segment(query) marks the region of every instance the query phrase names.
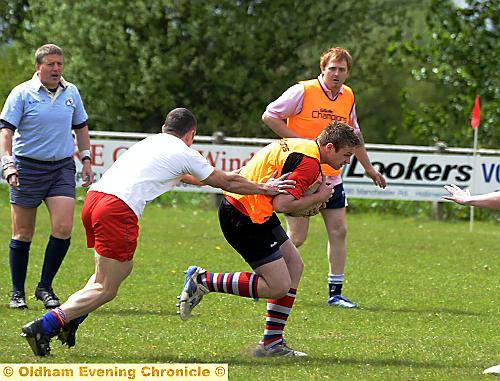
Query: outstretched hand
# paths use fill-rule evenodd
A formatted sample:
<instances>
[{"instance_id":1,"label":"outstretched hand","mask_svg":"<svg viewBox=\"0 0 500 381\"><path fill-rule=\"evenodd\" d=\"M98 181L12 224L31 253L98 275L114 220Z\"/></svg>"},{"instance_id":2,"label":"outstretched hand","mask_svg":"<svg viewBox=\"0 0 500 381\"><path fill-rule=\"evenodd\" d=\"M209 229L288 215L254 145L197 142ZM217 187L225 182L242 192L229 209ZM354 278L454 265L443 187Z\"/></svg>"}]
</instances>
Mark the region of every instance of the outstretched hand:
<instances>
[{"instance_id":1,"label":"outstretched hand","mask_svg":"<svg viewBox=\"0 0 500 381\"><path fill-rule=\"evenodd\" d=\"M366 171L366 173L372 180L374 184L375 185L383 189L387 188L386 187L386 181L382 174L378 171L374 169L370 171Z\"/></svg>"},{"instance_id":2,"label":"outstretched hand","mask_svg":"<svg viewBox=\"0 0 500 381\"><path fill-rule=\"evenodd\" d=\"M279 171L275 171L272 175L263 186L264 186L265 190L264 194L270 196L275 196L281 194L287 193L286 189L291 189L295 188L296 181L292 180L288 180L287 178L291 172L289 172L277 178L276 177Z\"/></svg>"},{"instance_id":3,"label":"outstretched hand","mask_svg":"<svg viewBox=\"0 0 500 381\"><path fill-rule=\"evenodd\" d=\"M468 189L464 191L456 185L452 184L453 185L445 185L444 187L450 194L450 196L446 195L441 197L444 199L448 200L453 201L460 204L466 204L470 201L471 197L471 195Z\"/></svg>"}]
</instances>

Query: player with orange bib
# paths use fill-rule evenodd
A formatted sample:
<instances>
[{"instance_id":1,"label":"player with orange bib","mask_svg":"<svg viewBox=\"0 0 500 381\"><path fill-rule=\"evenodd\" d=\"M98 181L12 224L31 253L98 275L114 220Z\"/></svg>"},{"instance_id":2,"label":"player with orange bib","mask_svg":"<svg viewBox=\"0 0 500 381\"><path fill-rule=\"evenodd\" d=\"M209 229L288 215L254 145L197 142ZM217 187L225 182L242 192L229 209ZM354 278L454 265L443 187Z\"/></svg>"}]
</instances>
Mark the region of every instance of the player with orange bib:
<instances>
[{"instance_id":1,"label":"player with orange bib","mask_svg":"<svg viewBox=\"0 0 500 381\"><path fill-rule=\"evenodd\" d=\"M226 293L251 298L268 298L266 321L263 338L253 353L256 357L278 356L305 356L306 354L288 347L283 337L283 331L296 297L296 293L304 266L298 251L283 229L275 212L290 213L320 204L328 200L332 195L333 185L327 182L321 172L321 164L325 163L336 169L349 162L354 150L359 144L359 140L352 129L344 123L333 123L328 125L316 140L295 138L276 141L258 151L247 164L241 169L240 174L249 180L260 182L264 181L274 173L290 173L288 179L295 180L295 188L286 190L285 194L278 195L272 198L264 195L242 195L226 192L224 200L219 208L219 222L225 238L252 268L253 272L214 273L197 266L192 266L188 268L180 298L179 309L181 319L188 319L191 315L191 311L201 300L204 295L210 292ZM309 194L304 193L317 181L319 176L322 180L316 192Z\"/></svg>"}]
</instances>

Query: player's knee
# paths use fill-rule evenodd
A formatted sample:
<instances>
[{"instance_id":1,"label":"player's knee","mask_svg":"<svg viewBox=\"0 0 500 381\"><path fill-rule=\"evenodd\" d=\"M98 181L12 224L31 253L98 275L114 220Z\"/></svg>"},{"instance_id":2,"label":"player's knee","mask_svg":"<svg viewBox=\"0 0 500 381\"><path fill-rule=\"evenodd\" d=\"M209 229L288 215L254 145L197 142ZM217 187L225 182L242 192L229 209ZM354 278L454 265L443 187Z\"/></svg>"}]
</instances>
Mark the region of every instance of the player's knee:
<instances>
[{"instance_id":1,"label":"player's knee","mask_svg":"<svg viewBox=\"0 0 500 381\"><path fill-rule=\"evenodd\" d=\"M329 236L333 238L334 239L345 239L347 235L347 229L346 225L343 225L339 226L329 232Z\"/></svg>"},{"instance_id":2,"label":"player's knee","mask_svg":"<svg viewBox=\"0 0 500 381\"><path fill-rule=\"evenodd\" d=\"M19 229L13 234L12 238L19 241L27 242L31 242L32 240L33 235L34 231L30 229Z\"/></svg>"},{"instance_id":3,"label":"player's knee","mask_svg":"<svg viewBox=\"0 0 500 381\"><path fill-rule=\"evenodd\" d=\"M116 288L112 288L101 283L94 283L92 287L98 294L98 299L101 305L102 304L107 303L115 298L117 294L117 290Z\"/></svg>"},{"instance_id":4,"label":"player's knee","mask_svg":"<svg viewBox=\"0 0 500 381\"><path fill-rule=\"evenodd\" d=\"M298 257L296 262L294 265L295 272L300 276L301 275L302 275L304 268L304 264L303 260L299 257Z\"/></svg>"},{"instance_id":5,"label":"player's knee","mask_svg":"<svg viewBox=\"0 0 500 381\"><path fill-rule=\"evenodd\" d=\"M72 228L72 222L62 222L55 224L52 228L52 235L57 238L63 239L67 239L71 236Z\"/></svg>"},{"instance_id":6,"label":"player's knee","mask_svg":"<svg viewBox=\"0 0 500 381\"><path fill-rule=\"evenodd\" d=\"M307 236L304 234L298 234L294 233L296 234L290 234L290 238L295 247L297 247L297 248L303 245L305 241Z\"/></svg>"},{"instance_id":7,"label":"player's knee","mask_svg":"<svg viewBox=\"0 0 500 381\"><path fill-rule=\"evenodd\" d=\"M269 296L270 299L279 299L285 296L287 293L289 289L290 288L284 289L286 288L281 288L272 290Z\"/></svg>"},{"instance_id":8,"label":"player's knee","mask_svg":"<svg viewBox=\"0 0 500 381\"><path fill-rule=\"evenodd\" d=\"M270 298L275 299L279 299L285 296L288 292L291 286L291 281L289 277L288 279L284 279L280 282L275 285L270 291Z\"/></svg>"},{"instance_id":9,"label":"player's knee","mask_svg":"<svg viewBox=\"0 0 500 381\"><path fill-rule=\"evenodd\" d=\"M107 288L109 289L104 289L102 294L101 295L102 300L105 304L106 303L112 300L116 297L117 293L117 289L113 288L114 289L111 289Z\"/></svg>"}]
</instances>

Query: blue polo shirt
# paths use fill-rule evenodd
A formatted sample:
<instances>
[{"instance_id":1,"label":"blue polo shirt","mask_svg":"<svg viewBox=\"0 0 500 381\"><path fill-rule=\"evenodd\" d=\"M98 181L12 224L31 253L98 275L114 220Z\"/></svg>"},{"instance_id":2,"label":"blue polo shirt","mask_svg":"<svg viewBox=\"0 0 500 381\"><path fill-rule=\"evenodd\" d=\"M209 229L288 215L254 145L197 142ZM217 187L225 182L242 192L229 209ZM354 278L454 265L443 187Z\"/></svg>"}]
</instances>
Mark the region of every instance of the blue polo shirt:
<instances>
[{"instance_id":1,"label":"blue polo shirt","mask_svg":"<svg viewBox=\"0 0 500 381\"><path fill-rule=\"evenodd\" d=\"M0 115L0 119L8 123L1 126L14 129L13 142L13 155L44 161L51 161L60 160L72 156L75 150L72 128L80 128L85 127L88 117L77 87L61 78L60 84L56 93L52 94L42 85L36 72L32 79L17 86L12 90L7 99Z\"/></svg>"}]
</instances>

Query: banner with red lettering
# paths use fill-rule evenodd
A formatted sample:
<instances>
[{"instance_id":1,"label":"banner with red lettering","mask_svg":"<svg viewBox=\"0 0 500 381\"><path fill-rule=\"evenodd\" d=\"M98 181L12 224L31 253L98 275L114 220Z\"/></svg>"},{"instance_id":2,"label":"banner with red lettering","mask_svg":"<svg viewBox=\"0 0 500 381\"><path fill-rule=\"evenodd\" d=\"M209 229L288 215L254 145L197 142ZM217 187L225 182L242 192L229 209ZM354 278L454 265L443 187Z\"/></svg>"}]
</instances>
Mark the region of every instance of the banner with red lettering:
<instances>
[{"instance_id":1,"label":"banner with red lettering","mask_svg":"<svg viewBox=\"0 0 500 381\"><path fill-rule=\"evenodd\" d=\"M472 183L472 156L461 155L384 152L373 151L369 153L372 164L387 178L388 186L384 191L375 187L370 179L364 175L364 169L354 156L351 164L345 167L343 173L344 186L347 196L357 198L438 201L444 193L442 185L453 183L463 187L470 187ZM244 165L261 147L255 146L204 144L194 144L193 148L197 150L215 167L224 171L233 171ZM93 158L93 169L96 182L119 156L135 143L135 141L94 139L91 142ZM475 193L485 193L500 190L500 156L492 156L484 157L478 156L477 159ZM186 191L220 193L219 189L181 184L177 189L181 191ZM82 165L77 156L75 160L79 172ZM81 184L80 172L77 180Z\"/></svg>"}]
</instances>

